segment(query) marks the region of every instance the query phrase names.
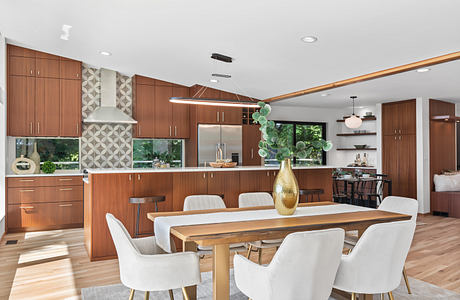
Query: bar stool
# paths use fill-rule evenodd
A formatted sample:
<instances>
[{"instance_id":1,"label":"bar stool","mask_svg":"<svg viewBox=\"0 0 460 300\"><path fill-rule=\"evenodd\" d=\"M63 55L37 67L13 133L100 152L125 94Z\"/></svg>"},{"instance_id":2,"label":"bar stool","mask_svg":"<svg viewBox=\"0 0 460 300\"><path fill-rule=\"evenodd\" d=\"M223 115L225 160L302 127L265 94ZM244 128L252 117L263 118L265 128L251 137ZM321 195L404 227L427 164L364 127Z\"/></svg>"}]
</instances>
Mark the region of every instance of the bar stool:
<instances>
[{"instance_id":1,"label":"bar stool","mask_svg":"<svg viewBox=\"0 0 460 300\"><path fill-rule=\"evenodd\" d=\"M301 196L305 195L306 197L306 203L310 202L314 202L313 201L316 194L318 202L322 200L320 200L320 195L325 193L323 189L300 189L299 192L299 196ZM309 202L309 198L310 196L310 200Z\"/></svg>"},{"instance_id":2,"label":"bar stool","mask_svg":"<svg viewBox=\"0 0 460 300\"><path fill-rule=\"evenodd\" d=\"M165 196L151 196L149 197L133 197L129 198L129 203L132 204L137 204L137 215L136 220L135 237L138 237L139 233L139 229L140 211L141 204L150 203L154 203L155 207L155 212L158 212L158 202L164 202L165 200Z\"/></svg>"}]
</instances>

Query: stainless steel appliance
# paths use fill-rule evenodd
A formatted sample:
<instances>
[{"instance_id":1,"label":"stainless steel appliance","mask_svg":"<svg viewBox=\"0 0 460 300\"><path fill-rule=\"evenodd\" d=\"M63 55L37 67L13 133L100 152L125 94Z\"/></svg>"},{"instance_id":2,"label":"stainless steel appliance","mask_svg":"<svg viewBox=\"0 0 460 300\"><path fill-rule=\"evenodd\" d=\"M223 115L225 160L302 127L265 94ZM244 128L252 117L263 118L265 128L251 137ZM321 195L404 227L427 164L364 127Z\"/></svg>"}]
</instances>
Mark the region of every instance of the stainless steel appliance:
<instances>
[{"instance_id":1,"label":"stainless steel appliance","mask_svg":"<svg viewBox=\"0 0 460 300\"><path fill-rule=\"evenodd\" d=\"M238 162L238 166L242 164L242 125L216 125L200 124L198 127L198 162L199 166L204 166L205 163L216 161L216 154L219 148L222 150L223 158Z\"/></svg>"}]
</instances>

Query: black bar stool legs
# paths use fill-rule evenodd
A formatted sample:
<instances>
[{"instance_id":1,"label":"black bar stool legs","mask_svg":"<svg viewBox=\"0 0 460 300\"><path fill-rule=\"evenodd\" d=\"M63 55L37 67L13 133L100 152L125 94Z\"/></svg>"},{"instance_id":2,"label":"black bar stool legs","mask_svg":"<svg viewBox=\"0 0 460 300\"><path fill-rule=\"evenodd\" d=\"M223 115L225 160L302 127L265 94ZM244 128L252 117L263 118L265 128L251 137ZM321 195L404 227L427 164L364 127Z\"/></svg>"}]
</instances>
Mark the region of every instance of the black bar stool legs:
<instances>
[{"instance_id":1,"label":"black bar stool legs","mask_svg":"<svg viewBox=\"0 0 460 300\"><path fill-rule=\"evenodd\" d=\"M158 212L158 202L164 202L165 200L165 196L151 196L149 197L133 197L129 198L129 203L133 204L137 204L136 229L135 227L135 237L138 237L139 233L139 229L140 215L141 204L148 203L154 203L155 208L155 212Z\"/></svg>"}]
</instances>

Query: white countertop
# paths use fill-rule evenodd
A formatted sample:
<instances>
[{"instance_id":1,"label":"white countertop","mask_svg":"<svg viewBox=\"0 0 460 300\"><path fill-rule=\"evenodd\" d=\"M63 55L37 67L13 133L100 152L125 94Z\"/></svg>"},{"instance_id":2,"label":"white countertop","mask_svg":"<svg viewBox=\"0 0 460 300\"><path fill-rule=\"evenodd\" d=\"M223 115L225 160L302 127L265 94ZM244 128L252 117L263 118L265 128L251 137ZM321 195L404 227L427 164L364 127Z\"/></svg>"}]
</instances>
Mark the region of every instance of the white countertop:
<instances>
[{"instance_id":1,"label":"white countertop","mask_svg":"<svg viewBox=\"0 0 460 300\"><path fill-rule=\"evenodd\" d=\"M166 172L207 172L230 171L243 171L274 170L278 170L280 166L240 166L232 168L223 168L201 167L192 167L170 168L150 168L146 169L138 168L112 169L89 169L87 170L89 174L98 174L121 173L143 173ZM346 168L350 167L341 167L325 165L326 166L294 166L293 169L325 169ZM373 167L354 167L360 169L376 169Z\"/></svg>"},{"instance_id":2,"label":"white countertop","mask_svg":"<svg viewBox=\"0 0 460 300\"><path fill-rule=\"evenodd\" d=\"M83 176L83 173L79 170L74 170L72 171L60 172L56 172L52 174L47 174L43 173L37 174L20 174L22 175L16 174L6 174L6 177L39 177L58 176Z\"/></svg>"}]
</instances>

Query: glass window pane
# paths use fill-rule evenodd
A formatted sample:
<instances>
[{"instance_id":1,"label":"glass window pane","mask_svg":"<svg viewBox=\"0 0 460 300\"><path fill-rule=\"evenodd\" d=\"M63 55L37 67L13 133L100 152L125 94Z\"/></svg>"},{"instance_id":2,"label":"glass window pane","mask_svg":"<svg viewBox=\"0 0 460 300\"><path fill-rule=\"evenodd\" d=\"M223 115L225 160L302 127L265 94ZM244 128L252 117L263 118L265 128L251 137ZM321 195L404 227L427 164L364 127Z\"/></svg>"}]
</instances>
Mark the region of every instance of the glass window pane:
<instances>
[{"instance_id":1,"label":"glass window pane","mask_svg":"<svg viewBox=\"0 0 460 300\"><path fill-rule=\"evenodd\" d=\"M287 140L287 141L289 145L293 145L294 143L294 124L276 123L275 125L278 130L281 130L280 137ZM270 149L276 153L270 153L270 155L266 158L265 159L265 165L277 165L280 163L276 160L275 156L277 151L277 149Z\"/></svg>"},{"instance_id":2,"label":"glass window pane","mask_svg":"<svg viewBox=\"0 0 460 300\"><path fill-rule=\"evenodd\" d=\"M313 141L317 141L322 139L322 125L312 125L296 124L296 142L300 141L304 141L309 146ZM296 164L301 165L322 165L322 159L323 151L321 150L314 149L309 157L302 159L296 158Z\"/></svg>"},{"instance_id":3,"label":"glass window pane","mask_svg":"<svg viewBox=\"0 0 460 300\"><path fill-rule=\"evenodd\" d=\"M23 155L26 157L30 157L34 150L34 143L37 142L37 152L39 152L41 164L46 161L50 161L56 164L57 169L79 169L79 139L45 139L23 138L16 138L16 157Z\"/></svg>"},{"instance_id":4,"label":"glass window pane","mask_svg":"<svg viewBox=\"0 0 460 300\"><path fill-rule=\"evenodd\" d=\"M169 163L171 167L182 167L182 160L183 142L182 140L150 139L133 139L133 168L152 168L154 160L157 159L164 163Z\"/></svg>"}]
</instances>

